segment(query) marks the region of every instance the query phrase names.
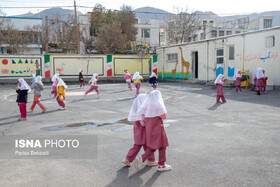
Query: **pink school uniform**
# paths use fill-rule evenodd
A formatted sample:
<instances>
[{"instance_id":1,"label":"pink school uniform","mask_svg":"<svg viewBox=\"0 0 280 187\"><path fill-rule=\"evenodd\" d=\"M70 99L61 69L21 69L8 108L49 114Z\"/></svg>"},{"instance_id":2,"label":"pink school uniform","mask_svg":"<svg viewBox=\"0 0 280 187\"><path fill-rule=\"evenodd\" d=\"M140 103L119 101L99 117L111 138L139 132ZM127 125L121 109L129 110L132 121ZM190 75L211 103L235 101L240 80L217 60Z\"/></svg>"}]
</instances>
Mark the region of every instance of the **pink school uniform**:
<instances>
[{"instance_id":1,"label":"pink school uniform","mask_svg":"<svg viewBox=\"0 0 280 187\"><path fill-rule=\"evenodd\" d=\"M141 85L141 80L143 80L143 77L138 73L140 72L135 72L135 74L134 74L132 79L134 82L134 83L136 90L136 97L139 93L139 92Z\"/></svg>"},{"instance_id":2,"label":"pink school uniform","mask_svg":"<svg viewBox=\"0 0 280 187\"><path fill-rule=\"evenodd\" d=\"M257 82L256 80L257 95L260 95L262 90L263 81L262 79L264 78L264 74L263 73L262 68L258 67L257 69L256 67L255 73L256 71L256 76Z\"/></svg>"},{"instance_id":3,"label":"pink school uniform","mask_svg":"<svg viewBox=\"0 0 280 187\"><path fill-rule=\"evenodd\" d=\"M51 94L53 94L55 99L57 95L57 79L59 78L59 74L57 73L53 75L52 80L53 84L52 85L52 89Z\"/></svg>"},{"instance_id":4,"label":"pink school uniform","mask_svg":"<svg viewBox=\"0 0 280 187\"><path fill-rule=\"evenodd\" d=\"M126 69L125 72L124 78L128 84L128 88L131 90L132 90L131 83L131 78L132 78L128 71Z\"/></svg>"},{"instance_id":5,"label":"pink school uniform","mask_svg":"<svg viewBox=\"0 0 280 187\"><path fill-rule=\"evenodd\" d=\"M219 74L214 83L216 84L217 88L217 96L216 101L217 103L221 103L220 100L221 99L222 99L222 103L225 103L226 101L224 96L223 89L222 85L224 84L223 77L224 79L224 75L223 74Z\"/></svg>"},{"instance_id":6,"label":"pink school uniform","mask_svg":"<svg viewBox=\"0 0 280 187\"><path fill-rule=\"evenodd\" d=\"M134 121L133 131L134 137L134 145L128 152L125 159L124 158L122 162L128 166L131 166L131 162L134 160L143 145L143 147L145 151L147 149L146 144L146 132L144 124L146 122L143 119L142 115L138 115L137 112L142 104L146 97L146 95L144 94L139 94L135 99L132 106L128 117L128 121ZM148 159L148 161L147 165L149 166L153 166L158 164L159 163L155 161L154 153L153 155L152 153Z\"/></svg>"},{"instance_id":7,"label":"pink school uniform","mask_svg":"<svg viewBox=\"0 0 280 187\"><path fill-rule=\"evenodd\" d=\"M98 97L101 96L101 95L98 89L97 83L98 79L98 75L97 74L93 74L92 78L91 79L88 83L91 84L91 88L84 93L84 96L86 96L86 95L94 90L97 92Z\"/></svg>"},{"instance_id":8,"label":"pink school uniform","mask_svg":"<svg viewBox=\"0 0 280 187\"><path fill-rule=\"evenodd\" d=\"M146 161L148 157L157 150L159 151L158 171L167 171L173 168L169 165L165 165L166 157L166 147L169 145L166 133L164 127L163 121L166 117L167 112L162 97L161 92L157 90L153 90L141 106L138 112L138 115L144 115L145 117L146 138L146 142L147 148L142 156L136 159L134 165L137 169L140 164Z\"/></svg>"},{"instance_id":9,"label":"pink school uniform","mask_svg":"<svg viewBox=\"0 0 280 187\"><path fill-rule=\"evenodd\" d=\"M236 91L237 93L239 89L241 93L242 90L241 87L241 78L240 71L238 68L235 72L234 77L236 80Z\"/></svg>"},{"instance_id":10,"label":"pink school uniform","mask_svg":"<svg viewBox=\"0 0 280 187\"><path fill-rule=\"evenodd\" d=\"M267 79L268 79L267 74L266 76L264 69L263 72L264 76L262 80L263 80L262 89L265 94L266 92L266 91Z\"/></svg>"}]
</instances>

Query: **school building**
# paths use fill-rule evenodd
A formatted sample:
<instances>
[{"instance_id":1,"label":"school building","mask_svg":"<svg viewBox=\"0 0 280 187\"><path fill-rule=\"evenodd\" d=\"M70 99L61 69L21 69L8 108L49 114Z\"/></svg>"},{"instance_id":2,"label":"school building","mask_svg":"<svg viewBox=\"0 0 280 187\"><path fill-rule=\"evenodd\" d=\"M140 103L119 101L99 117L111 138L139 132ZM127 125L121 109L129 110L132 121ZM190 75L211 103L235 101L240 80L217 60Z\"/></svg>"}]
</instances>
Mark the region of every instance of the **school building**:
<instances>
[{"instance_id":1,"label":"school building","mask_svg":"<svg viewBox=\"0 0 280 187\"><path fill-rule=\"evenodd\" d=\"M197 79L204 82L213 81L220 73L224 74L226 79L233 80L234 73L236 69L245 70L249 70L250 83L253 83L254 72L257 67L260 67L265 70L268 77L268 86L275 88L280 86L280 27L274 27L261 30L253 31L210 39L167 46L157 48L158 61L158 65L157 65L159 78L166 79Z\"/></svg>"}]
</instances>

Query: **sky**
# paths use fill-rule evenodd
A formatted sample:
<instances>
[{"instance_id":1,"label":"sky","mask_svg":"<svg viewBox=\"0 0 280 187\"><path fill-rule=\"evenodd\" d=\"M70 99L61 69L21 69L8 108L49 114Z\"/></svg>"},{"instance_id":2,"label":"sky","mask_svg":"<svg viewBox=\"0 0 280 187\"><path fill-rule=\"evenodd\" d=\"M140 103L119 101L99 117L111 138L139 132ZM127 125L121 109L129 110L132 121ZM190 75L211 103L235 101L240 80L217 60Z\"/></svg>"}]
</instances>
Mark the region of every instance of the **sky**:
<instances>
[{"instance_id":1,"label":"sky","mask_svg":"<svg viewBox=\"0 0 280 187\"><path fill-rule=\"evenodd\" d=\"M85 13L91 10L97 2L98 3L102 4L105 8L110 9L115 9L117 10L124 4L131 6L134 9L142 7L149 6L165 10L172 13L176 13L176 9L188 10L188 12L193 12L197 10L204 11L210 11L221 16L226 16L240 14L260 13L260 12L280 10L280 0L256 0L252 1L246 0L234 0L230 1L222 0L101 0L76 0L76 4L79 6L85 6L89 8L79 7L78 9L81 13ZM66 6L73 6L75 0L0 0L0 8L7 16L18 15L30 12L32 13L36 13L50 7L59 6L65 6L61 8L72 9L74 8ZM30 7L28 8L19 8L21 7ZM6 8L8 7L16 7L14 8Z\"/></svg>"}]
</instances>

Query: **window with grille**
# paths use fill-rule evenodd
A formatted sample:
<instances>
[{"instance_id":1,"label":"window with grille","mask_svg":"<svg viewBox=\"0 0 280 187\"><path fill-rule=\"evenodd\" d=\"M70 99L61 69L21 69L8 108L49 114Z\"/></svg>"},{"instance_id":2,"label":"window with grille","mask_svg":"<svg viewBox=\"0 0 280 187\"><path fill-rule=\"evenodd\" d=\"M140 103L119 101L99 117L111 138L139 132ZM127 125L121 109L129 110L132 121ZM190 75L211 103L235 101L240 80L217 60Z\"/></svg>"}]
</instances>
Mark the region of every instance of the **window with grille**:
<instances>
[{"instance_id":1,"label":"window with grille","mask_svg":"<svg viewBox=\"0 0 280 187\"><path fill-rule=\"evenodd\" d=\"M224 50L222 49L217 49L216 52L216 63L219 64L223 64L224 62Z\"/></svg>"},{"instance_id":2,"label":"window with grille","mask_svg":"<svg viewBox=\"0 0 280 187\"><path fill-rule=\"evenodd\" d=\"M270 37L266 37L266 47L274 47L275 45L275 36L268 36Z\"/></svg>"},{"instance_id":3,"label":"window with grille","mask_svg":"<svg viewBox=\"0 0 280 187\"><path fill-rule=\"evenodd\" d=\"M264 29L267 28L271 28L272 26L272 19L264 19Z\"/></svg>"},{"instance_id":4,"label":"window with grille","mask_svg":"<svg viewBox=\"0 0 280 187\"><path fill-rule=\"evenodd\" d=\"M141 34L142 38L150 38L150 29L142 29L142 33Z\"/></svg>"},{"instance_id":5,"label":"window with grille","mask_svg":"<svg viewBox=\"0 0 280 187\"><path fill-rule=\"evenodd\" d=\"M171 54L167 54L167 60L170 61L178 61L178 54L177 53L173 53Z\"/></svg>"}]
</instances>

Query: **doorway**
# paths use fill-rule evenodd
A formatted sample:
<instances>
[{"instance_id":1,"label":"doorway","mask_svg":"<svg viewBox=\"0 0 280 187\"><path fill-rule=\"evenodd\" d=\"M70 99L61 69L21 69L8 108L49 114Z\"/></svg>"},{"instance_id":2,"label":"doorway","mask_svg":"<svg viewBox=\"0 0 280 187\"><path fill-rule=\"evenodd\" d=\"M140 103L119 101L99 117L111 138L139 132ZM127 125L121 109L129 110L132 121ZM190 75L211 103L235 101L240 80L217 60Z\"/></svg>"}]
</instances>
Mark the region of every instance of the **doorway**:
<instances>
[{"instance_id":1,"label":"doorway","mask_svg":"<svg viewBox=\"0 0 280 187\"><path fill-rule=\"evenodd\" d=\"M192 52L192 78L198 78L198 52L196 51L194 52Z\"/></svg>"}]
</instances>

